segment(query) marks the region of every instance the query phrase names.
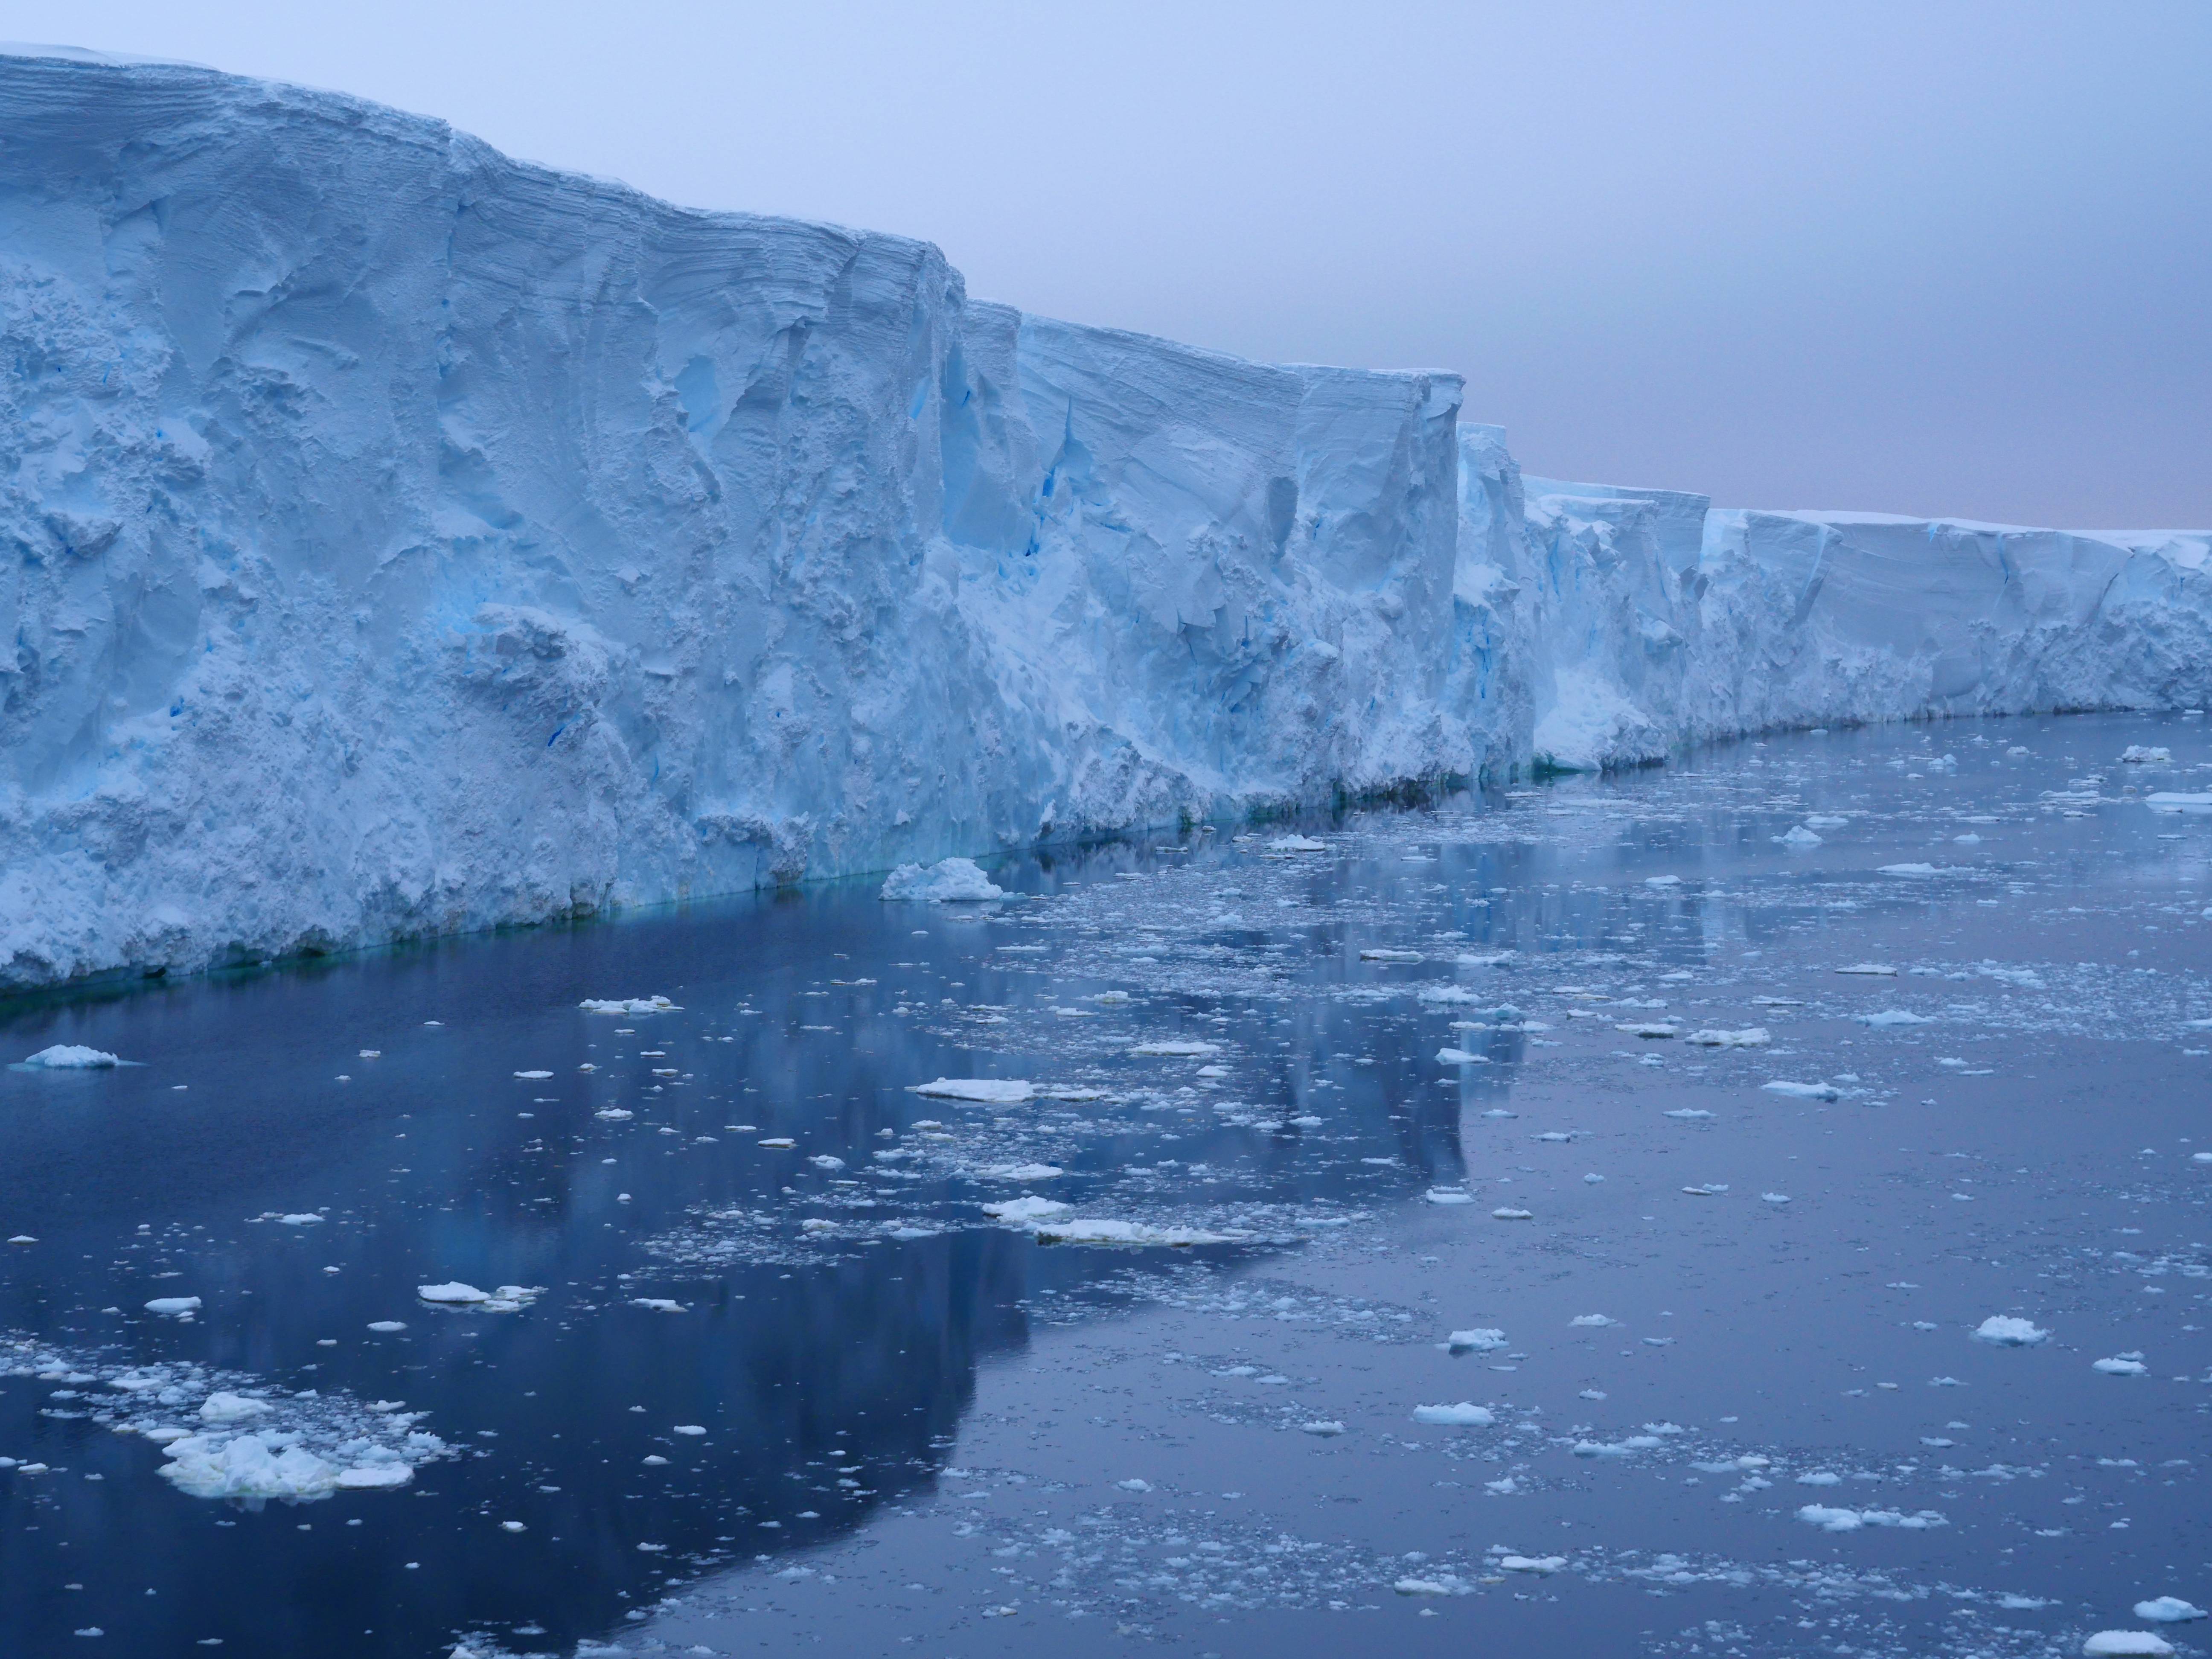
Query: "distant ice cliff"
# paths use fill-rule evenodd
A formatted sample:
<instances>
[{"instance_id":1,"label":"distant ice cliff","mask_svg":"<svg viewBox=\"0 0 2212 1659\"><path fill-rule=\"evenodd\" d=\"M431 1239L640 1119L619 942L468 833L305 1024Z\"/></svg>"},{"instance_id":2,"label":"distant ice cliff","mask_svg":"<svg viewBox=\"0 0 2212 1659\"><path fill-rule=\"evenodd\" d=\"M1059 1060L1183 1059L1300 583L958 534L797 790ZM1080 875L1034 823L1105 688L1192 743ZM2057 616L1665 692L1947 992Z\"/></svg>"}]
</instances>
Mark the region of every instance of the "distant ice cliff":
<instances>
[{"instance_id":1,"label":"distant ice cliff","mask_svg":"<svg viewBox=\"0 0 2212 1659\"><path fill-rule=\"evenodd\" d=\"M2212 689L2212 580L2205 533L2085 535L1842 514L1708 511L1702 497L1522 479L1497 428L1459 425L1459 377L1263 365L973 301L933 246L817 224L677 209L617 185L514 162L440 124L349 99L181 67L22 49L0 58L0 552L13 637L0 669L0 988L272 956L718 893L1449 778L1656 759L1688 740L1819 720L2203 702Z\"/></svg>"}]
</instances>

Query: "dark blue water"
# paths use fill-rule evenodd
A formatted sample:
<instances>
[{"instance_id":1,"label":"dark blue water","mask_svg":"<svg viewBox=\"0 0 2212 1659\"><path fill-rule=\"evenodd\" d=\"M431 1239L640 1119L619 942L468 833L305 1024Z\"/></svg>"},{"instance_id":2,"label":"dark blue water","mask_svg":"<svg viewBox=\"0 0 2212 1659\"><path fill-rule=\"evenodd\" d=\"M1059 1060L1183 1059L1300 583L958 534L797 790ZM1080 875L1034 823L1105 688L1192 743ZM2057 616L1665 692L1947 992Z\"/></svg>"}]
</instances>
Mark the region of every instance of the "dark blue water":
<instances>
[{"instance_id":1,"label":"dark blue water","mask_svg":"<svg viewBox=\"0 0 2212 1659\"><path fill-rule=\"evenodd\" d=\"M1219 1652L1547 1644L1590 1651L2060 1652L2164 1593L2212 1606L2203 1498L2211 1133L2207 815L2151 810L2148 793L2212 789L2202 721L2095 719L1832 733L1731 747L1668 769L1296 826L1324 850L1271 852L1284 828L1170 837L999 869L1014 896L992 908L887 905L853 886L15 1010L0 1032L7 1059L77 1042L138 1064L90 1073L0 1072L0 1610L11 1651L398 1655L648 1651L1117 1651L1157 1641ZM278 1498L180 1491L149 1429L274 1437L337 1469L420 1434L405 1486ZM979 1206L1030 1195L1195 1248L1073 1246L991 1221ZM1003 1107L910 1093L935 1077L1024 1079L1052 1093ZM416 1289L448 1281L537 1291L511 1312L435 1308ZM1989 1315L2025 1316L2048 1340L2011 1350L1970 1336ZM1480 1428L1418 1422L1413 1407L1468 1401L1493 1415ZM657 994L679 1011L608 1017L580 1000ZM1692 1031L1757 1028L1759 1047L1692 1046ZM240 1423L204 1421L210 1393L251 1401ZM167 1296L202 1299L189 1322L144 1310ZM1776 840L1808 818L1832 822L1809 848ZM2127 744L2166 745L2171 762L2122 766ZM1467 1328L1503 1331L1495 1350L1443 1346Z\"/></svg>"}]
</instances>

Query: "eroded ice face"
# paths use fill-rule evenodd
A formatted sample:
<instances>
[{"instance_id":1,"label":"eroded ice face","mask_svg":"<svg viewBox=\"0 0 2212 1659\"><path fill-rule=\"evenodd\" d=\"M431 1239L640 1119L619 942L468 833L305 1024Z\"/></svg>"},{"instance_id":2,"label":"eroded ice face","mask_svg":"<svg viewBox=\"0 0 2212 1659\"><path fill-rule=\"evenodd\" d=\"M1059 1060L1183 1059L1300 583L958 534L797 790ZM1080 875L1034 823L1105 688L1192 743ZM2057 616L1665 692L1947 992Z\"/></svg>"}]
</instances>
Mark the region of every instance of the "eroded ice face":
<instances>
[{"instance_id":1,"label":"eroded ice face","mask_svg":"<svg viewBox=\"0 0 2212 1659\"><path fill-rule=\"evenodd\" d=\"M94 1625L140 1649L222 1635L230 1653L283 1650L228 1583L400 1583L405 1593L304 1613L325 1649L414 1653L464 1638L479 1653L724 1644L734 1620L795 1616L848 1650L1047 1617L1069 1651L1132 1620L1222 1644L1287 1614L1468 1620L1465 1639L1709 1645L1716 1620L1746 1652L1795 1650L1803 1618L1863 1650L2081 1644L2075 1609L2203 1601L2143 1567L2141 1538L2202 1539L2191 1449L2169 1426L2204 1387L2203 1128L2209 820L2155 802L2212 779L2196 723L2095 719L1837 733L1708 751L1664 771L1564 782L1418 813L1362 815L1241 837L1232 830L994 870L995 907L885 904L870 886L17 1014L0 1033L23 1055L74 1042L136 1066L0 1072L0 1517L25 1568L0 1583L0 1618L40 1641Z\"/></svg>"}]
</instances>

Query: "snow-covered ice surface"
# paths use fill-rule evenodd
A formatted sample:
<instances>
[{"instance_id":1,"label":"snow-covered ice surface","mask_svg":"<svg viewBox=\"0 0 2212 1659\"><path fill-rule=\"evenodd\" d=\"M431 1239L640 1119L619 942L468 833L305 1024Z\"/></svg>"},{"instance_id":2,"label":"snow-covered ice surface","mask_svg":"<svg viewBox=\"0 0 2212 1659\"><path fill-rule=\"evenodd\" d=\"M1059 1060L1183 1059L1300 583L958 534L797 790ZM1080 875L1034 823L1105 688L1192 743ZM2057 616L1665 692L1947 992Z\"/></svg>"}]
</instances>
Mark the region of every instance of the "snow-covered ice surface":
<instances>
[{"instance_id":1,"label":"snow-covered ice surface","mask_svg":"<svg viewBox=\"0 0 2212 1659\"><path fill-rule=\"evenodd\" d=\"M0 56L0 513L12 623L0 745L0 987L204 968L726 894L805 878L908 870L943 888L943 862L1273 806L1650 760L1740 732L2032 709L2202 707L2212 695L2212 536L2185 532L2067 532L1858 514L1717 509L1698 495L1522 477L1498 428L1462 424L1459 375L1271 366L978 302L931 245L818 224L692 210L509 159L439 123L355 100L189 68L18 49ZM1802 857L1826 832L1810 817L1761 826ZM2170 744L2137 744L2128 770L2150 775ZM1322 842L1291 830L1273 843L1309 859Z\"/></svg>"},{"instance_id":2,"label":"snow-covered ice surface","mask_svg":"<svg viewBox=\"0 0 2212 1659\"><path fill-rule=\"evenodd\" d=\"M110 999L20 1005L2 1021L11 1055L74 1043L140 1062L94 1075L0 1070L0 1624L33 1651L112 1650L391 1656L779 1651L800 1631L829 1652L1547 1652L2059 1656L2106 1631L2149 1628L2185 1652L2212 1596L2201 1443L2212 1392L2210 1164L2212 817L2152 811L2148 797L2212 787L2203 720L2087 716L1833 732L1712 748L1666 770L1567 778L1477 799L994 862L991 906L883 904L871 883ZM334 1586L270 1622L239 1583ZM1819 848L1776 844L1817 817Z\"/></svg>"}]
</instances>

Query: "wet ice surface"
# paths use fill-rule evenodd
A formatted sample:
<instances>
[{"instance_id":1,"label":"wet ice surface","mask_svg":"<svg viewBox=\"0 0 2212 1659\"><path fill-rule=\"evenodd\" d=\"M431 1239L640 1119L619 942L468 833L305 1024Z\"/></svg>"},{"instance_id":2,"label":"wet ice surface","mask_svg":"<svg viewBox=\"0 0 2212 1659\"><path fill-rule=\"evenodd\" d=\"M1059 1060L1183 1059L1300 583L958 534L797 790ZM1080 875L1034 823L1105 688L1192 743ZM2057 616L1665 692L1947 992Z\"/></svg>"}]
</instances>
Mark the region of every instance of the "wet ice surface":
<instances>
[{"instance_id":1,"label":"wet ice surface","mask_svg":"<svg viewBox=\"0 0 2212 1659\"><path fill-rule=\"evenodd\" d=\"M2162 800L2212 787L2201 720L2084 718L1793 736L1613 780L1571 779L1472 802L994 867L1001 902L882 903L873 885L15 1012L0 1031L11 1061L66 1042L139 1065L0 1072L0 1621L24 1651L404 1655L703 1651L1127 1652L1580 1647L1593 1651L2075 1654L2093 1632L2151 1628L2185 1652L2203 1626L2132 1610L2212 1601L2204 1498L2212 1164L2212 815Z\"/></svg>"}]
</instances>

